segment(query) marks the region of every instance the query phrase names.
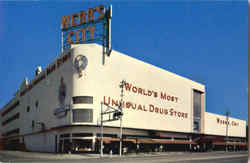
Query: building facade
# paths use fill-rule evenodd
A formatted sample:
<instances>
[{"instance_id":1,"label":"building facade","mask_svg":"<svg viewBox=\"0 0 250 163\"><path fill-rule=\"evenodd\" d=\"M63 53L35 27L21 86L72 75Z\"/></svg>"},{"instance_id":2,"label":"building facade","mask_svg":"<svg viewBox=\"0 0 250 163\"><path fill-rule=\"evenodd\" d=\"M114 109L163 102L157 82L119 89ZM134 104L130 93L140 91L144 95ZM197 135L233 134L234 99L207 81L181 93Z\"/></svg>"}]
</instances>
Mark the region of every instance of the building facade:
<instances>
[{"instance_id":1,"label":"building facade","mask_svg":"<svg viewBox=\"0 0 250 163\"><path fill-rule=\"evenodd\" d=\"M149 64L115 51L109 56L102 57L102 46L95 44L87 44L85 45L74 45L55 60L45 69L38 68L34 79L30 81L25 78L11 101L1 109L1 128L4 149L25 149L30 151L61 152L72 150L92 151L99 152L101 131L101 109L107 110L108 106L116 108L122 103L123 115L122 119L124 148L128 151L163 151L184 149L185 150L206 150L213 149L217 146L224 148L226 144L235 149L245 149L246 122L241 120L205 112L205 86L201 84ZM104 123L104 151L118 151L119 146L120 120ZM125 80L122 101L120 83ZM109 114L102 118L107 119L115 115Z\"/></svg>"}]
</instances>

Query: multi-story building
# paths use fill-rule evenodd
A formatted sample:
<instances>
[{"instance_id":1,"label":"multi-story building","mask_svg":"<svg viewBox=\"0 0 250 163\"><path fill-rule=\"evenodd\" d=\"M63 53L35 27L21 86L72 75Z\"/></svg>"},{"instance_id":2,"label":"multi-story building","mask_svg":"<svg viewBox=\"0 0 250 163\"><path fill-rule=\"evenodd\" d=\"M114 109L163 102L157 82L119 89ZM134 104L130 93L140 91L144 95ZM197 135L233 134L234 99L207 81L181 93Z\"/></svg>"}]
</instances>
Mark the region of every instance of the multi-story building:
<instances>
[{"instance_id":1,"label":"multi-story building","mask_svg":"<svg viewBox=\"0 0 250 163\"><path fill-rule=\"evenodd\" d=\"M35 72L36 76L30 81L25 78L11 101L1 109L1 129L5 149L24 149L32 151L61 152L71 149L80 150L99 151L101 131L101 109L106 110L110 107L117 108L122 103L123 114L122 118L123 134L123 145L130 151L138 150L142 151L151 150L160 150L164 151L181 149L186 150L205 150L223 148L227 145L234 149L243 149L246 145L245 141L246 133L246 122L242 120L205 112L205 99L206 95L205 86L201 84L128 56L113 50L110 56L105 56L105 63L102 53L102 46L95 44L86 44L84 45L74 45L55 60L45 69L38 68ZM104 151L118 151L119 146L120 120L104 123ZM122 98L120 82L125 80ZM113 118L114 114L107 114L103 118Z\"/></svg>"}]
</instances>

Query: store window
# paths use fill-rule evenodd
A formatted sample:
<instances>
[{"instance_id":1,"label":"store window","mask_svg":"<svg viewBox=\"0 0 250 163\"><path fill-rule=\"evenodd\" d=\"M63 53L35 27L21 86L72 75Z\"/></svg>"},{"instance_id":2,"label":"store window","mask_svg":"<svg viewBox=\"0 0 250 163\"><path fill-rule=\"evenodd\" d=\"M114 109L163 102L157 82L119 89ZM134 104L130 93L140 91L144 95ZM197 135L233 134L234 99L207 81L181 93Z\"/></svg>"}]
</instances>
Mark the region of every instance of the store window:
<instances>
[{"instance_id":1,"label":"store window","mask_svg":"<svg viewBox=\"0 0 250 163\"><path fill-rule=\"evenodd\" d=\"M93 110L91 109L73 109L73 122L79 123L80 122L93 122Z\"/></svg>"},{"instance_id":2,"label":"store window","mask_svg":"<svg viewBox=\"0 0 250 163\"><path fill-rule=\"evenodd\" d=\"M72 137L89 137L93 136L93 133L74 133L73 132Z\"/></svg>"},{"instance_id":3,"label":"store window","mask_svg":"<svg viewBox=\"0 0 250 163\"><path fill-rule=\"evenodd\" d=\"M91 96L77 96L73 97L73 104L93 104L93 97Z\"/></svg>"}]
</instances>

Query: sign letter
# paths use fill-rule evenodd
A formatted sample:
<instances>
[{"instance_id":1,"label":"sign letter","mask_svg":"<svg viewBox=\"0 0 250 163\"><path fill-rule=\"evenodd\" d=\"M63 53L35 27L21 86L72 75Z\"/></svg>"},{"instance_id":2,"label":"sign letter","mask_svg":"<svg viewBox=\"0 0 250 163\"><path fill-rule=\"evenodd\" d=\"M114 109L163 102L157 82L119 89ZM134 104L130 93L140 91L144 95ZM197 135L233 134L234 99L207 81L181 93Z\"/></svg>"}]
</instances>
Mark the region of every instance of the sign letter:
<instances>
[{"instance_id":1,"label":"sign letter","mask_svg":"<svg viewBox=\"0 0 250 163\"><path fill-rule=\"evenodd\" d=\"M95 39L94 38L94 36L95 26L91 26L90 28L89 26L89 30L91 35L91 40Z\"/></svg>"},{"instance_id":2,"label":"sign letter","mask_svg":"<svg viewBox=\"0 0 250 163\"><path fill-rule=\"evenodd\" d=\"M103 13L104 9L104 6L102 5L100 6L98 6L95 8L96 10L100 15L97 19L98 20L100 20L104 18L104 11Z\"/></svg>"},{"instance_id":3,"label":"sign letter","mask_svg":"<svg viewBox=\"0 0 250 163\"><path fill-rule=\"evenodd\" d=\"M72 14L71 17L71 26L74 27L78 25L77 23L76 25L78 14Z\"/></svg>"},{"instance_id":4,"label":"sign letter","mask_svg":"<svg viewBox=\"0 0 250 163\"><path fill-rule=\"evenodd\" d=\"M69 16L65 16L61 19L62 27L61 26L62 30L67 29L68 28L69 20Z\"/></svg>"},{"instance_id":5,"label":"sign letter","mask_svg":"<svg viewBox=\"0 0 250 163\"><path fill-rule=\"evenodd\" d=\"M95 21L94 20L94 10L93 9L89 9L87 12L87 23Z\"/></svg>"}]
</instances>

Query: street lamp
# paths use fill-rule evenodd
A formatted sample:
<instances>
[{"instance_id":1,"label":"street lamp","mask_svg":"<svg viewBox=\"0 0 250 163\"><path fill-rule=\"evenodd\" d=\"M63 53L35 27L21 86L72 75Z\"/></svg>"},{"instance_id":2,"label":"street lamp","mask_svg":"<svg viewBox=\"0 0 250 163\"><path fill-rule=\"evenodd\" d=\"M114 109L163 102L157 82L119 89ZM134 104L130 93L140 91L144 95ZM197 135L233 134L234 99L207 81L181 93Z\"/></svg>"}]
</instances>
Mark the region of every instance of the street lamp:
<instances>
[{"instance_id":1,"label":"street lamp","mask_svg":"<svg viewBox=\"0 0 250 163\"><path fill-rule=\"evenodd\" d=\"M122 153L122 121L123 111L122 106L123 108L123 102L124 90L125 80L124 80L120 83L119 87L121 88L121 95L120 93L121 98L120 103L118 107L119 108L109 106L109 105L102 102L101 103L101 142L100 146L101 150L101 158L103 155L103 123L113 121L119 120L120 118L120 150L119 152L121 157ZM109 115L109 116L104 119L104 115ZM107 107L105 108L107 109L103 109L103 106Z\"/></svg>"},{"instance_id":2,"label":"street lamp","mask_svg":"<svg viewBox=\"0 0 250 163\"><path fill-rule=\"evenodd\" d=\"M229 120L229 116L230 112L228 110L226 113L226 153L228 150L228 143L227 145L228 141L228 130Z\"/></svg>"},{"instance_id":3,"label":"street lamp","mask_svg":"<svg viewBox=\"0 0 250 163\"><path fill-rule=\"evenodd\" d=\"M122 108L123 106L122 107L123 103L124 90L123 90L124 88L125 82L126 84L125 80L122 80L120 84L121 92L121 96L120 94L121 98L121 101L119 107L119 108L121 115L123 115L123 110ZM122 153L122 116L120 118L120 151L119 152L121 157Z\"/></svg>"}]
</instances>

